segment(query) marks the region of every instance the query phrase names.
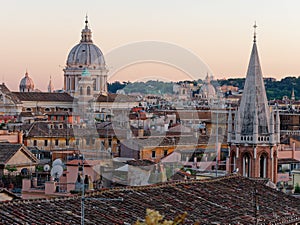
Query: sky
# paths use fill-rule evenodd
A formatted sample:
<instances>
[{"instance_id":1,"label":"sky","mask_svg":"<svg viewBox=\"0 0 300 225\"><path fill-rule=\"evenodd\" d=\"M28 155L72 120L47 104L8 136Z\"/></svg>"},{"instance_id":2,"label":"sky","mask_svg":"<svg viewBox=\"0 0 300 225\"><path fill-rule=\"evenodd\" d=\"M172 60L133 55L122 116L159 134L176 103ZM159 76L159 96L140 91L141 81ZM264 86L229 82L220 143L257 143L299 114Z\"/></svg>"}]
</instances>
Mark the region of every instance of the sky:
<instances>
[{"instance_id":1,"label":"sky","mask_svg":"<svg viewBox=\"0 0 300 225\"><path fill-rule=\"evenodd\" d=\"M1 22L0 27L1 32L0 47L0 79L12 90L18 90L19 81L24 76L26 69L33 80L37 89L46 90L51 75L56 90L63 87L63 69L66 63L67 56L72 47L80 41L81 30L84 26L85 15L88 13L90 27L93 33L93 41L102 51L104 55L119 47L132 43L152 40L177 45L199 57L209 68L209 72L217 78L245 77L253 40L253 23L257 22L257 43L264 77L274 77L278 79L287 76L300 76L300 60L300 18L299 14L300 2L296 0L169 0L128 0L124 1L118 0L65 0L39 1L33 0L19 1L13 0L7 1L1 0L0 15ZM184 73L175 66L165 65L146 62L144 66L141 62L120 69L111 80L138 80L147 77L162 77L166 80L177 80L186 78ZM205 74L199 71L198 78L204 78ZM107 67L112 69L114 64Z\"/></svg>"}]
</instances>

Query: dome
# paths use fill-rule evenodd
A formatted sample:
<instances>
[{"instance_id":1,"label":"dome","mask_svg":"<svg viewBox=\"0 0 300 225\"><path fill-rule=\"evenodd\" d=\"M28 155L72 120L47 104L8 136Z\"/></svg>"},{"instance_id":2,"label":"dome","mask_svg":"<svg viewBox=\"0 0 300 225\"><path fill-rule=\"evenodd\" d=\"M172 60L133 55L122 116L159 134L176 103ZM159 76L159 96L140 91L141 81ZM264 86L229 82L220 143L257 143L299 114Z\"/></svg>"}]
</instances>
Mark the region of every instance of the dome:
<instances>
[{"instance_id":1,"label":"dome","mask_svg":"<svg viewBox=\"0 0 300 225\"><path fill-rule=\"evenodd\" d=\"M207 75L203 85L202 86L200 90L200 93L199 93L202 98L209 99L214 98L216 95L216 91L213 85L210 83L210 79L208 75Z\"/></svg>"},{"instance_id":2,"label":"dome","mask_svg":"<svg viewBox=\"0 0 300 225\"><path fill-rule=\"evenodd\" d=\"M84 77L89 77L91 75L87 68L86 67L83 71L81 76Z\"/></svg>"},{"instance_id":3,"label":"dome","mask_svg":"<svg viewBox=\"0 0 300 225\"><path fill-rule=\"evenodd\" d=\"M21 93L22 92L33 92L34 90L34 84L33 80L29 77L28 73L26 70L25 77L21 79L19 87Z\"/></svg>"},{"instance_id":4,"label":"dome","mask_svg":"<svg viewBox=\"0 0 300 225\"><path fill-rule=\"evenodd\" d=\"M74 67L82 68L88 66L96 69L105 65L103 53L101 51L97 46L91 43L80 43L73 47L68 56L67 61L67 66Z\"/></svg>"},{"instance_id":5,"label":"dome","mask_svg":"<svg viewBox=\"0 0 300 225\"><path fill-rule=\"evenodd\" d=\"M88 22L86 18L85 24L86 23L85 27L82 31L81 38L82 36L80 43L74 46L71 50L68 56L67 61L67 65L68 67L79 68L90 67L94 69L97 69L104 66L105 64L104 57L102 52L94 43L93 45L92 37L92 33L90 29L88 27Z\"/></svg>"}]
</instances>

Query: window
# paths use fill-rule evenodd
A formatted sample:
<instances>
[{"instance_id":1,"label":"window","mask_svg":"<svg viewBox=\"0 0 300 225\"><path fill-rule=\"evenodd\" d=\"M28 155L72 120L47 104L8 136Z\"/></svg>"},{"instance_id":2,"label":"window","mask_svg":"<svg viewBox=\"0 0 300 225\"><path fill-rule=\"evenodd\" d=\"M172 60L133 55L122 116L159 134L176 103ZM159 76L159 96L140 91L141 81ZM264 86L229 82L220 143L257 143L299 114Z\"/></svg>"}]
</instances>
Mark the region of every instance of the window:
<instances>
[{"instance_id":1,"label":"window","mask_svg":"<svg viewBox=\"0 0 300 225\"><path fill-rule=\"evenodd\" d=\"M83 89L81 85L80 90L80 95L83 95Z\"/></svg>"},{"instance_id":2,"label":"window","mask_svg":"<svg viewBox=\"0 0 300 225\"><path fill-rule=\"evenodd\" d=\"M58 146L59 144L59 140L57 138L55 141L55 146Z\"/></svg>"},{"instance_id":3,"label":"window","mask_svg":"<svg viewBox=\"0 0 300 225\"><path fill-rule=\"evenodd\" d=\"M89 145L90 143L90 138L86 138L86 145Z\"/></svg>"},{"instance_id":4,"label":"window","mask_svg":"<svg viewBox=\"0 0 300 225\"><path fill-rule=\"evenodd\" d=\"M156 151L154 149L152 152L152 158L155 158L156 156Z\"/></svg>"},{"instance_id":5,"label":"window","mask_svg":"<svg viewBox=\"0 0 300 225\"><path fill-rule=\"evenodd\" d=\"M76 145L79 145L79 139L76 139Z\"/></svg>"},{"instance_id":6,"label":"window","mask_svg":"<svg viewBox=\"0 0 300 225\"><path fill-rule=\"evenodd\" d=\"M33 140L33 146L37 146L37 140Z\"/></svg>"},{"instance_id":7,"label":"window","mask_svg":"<svg viewBox=\"0 0 300 225\"><path fill-rule=\"evenodd\" d=\"M164 150L164 156L167 156L168 152L168 150Z\"/></svg>"},{"instance_id":8,"label":"window","mask_svg":"<svg viewBox=\"0 0 300 225\"><path fill-rule=\"evenodd\" d=\"M93 138L92 139L92 144L94 145L95 144L95 140L97 139Z\"/></svg>"},{"instance_id":9,"label":"window","mask_svg":"<svg viewBox=\"0 0 300 225\"><path fill-rule=\"evenodd\" d=\"M44 140L44 146L48 146L48 140Z\"/></svg>"},{"instance_id":10,"label":"window","mask_svg":"<svg viewBox=\"0 0 300 225\"><path fill-rule=\"evenodd\" d=\"M66 146L69 146L69 139L67 137L66 142Z\"/></svg>"},{"instance_id":11,"label":"window","mask_svg":"<svg viewBox=\"0 0 300 225\"><path fill-rule=\"evenodd\" d=\"M30 108L26 108L26 111L31 112L33 110Z\"/></svg>"},{"instance_id":12,"label":"window","mask_svg":"<svg viewBox=\"0 0 300 225\"><path fill-rule=\"evenodd\" d=\"M45 108L45 112L50 112L50 108Z\"/></svg>"},{"instance_id":13,"label":"window","mask_svg":"<svg viewBox=\"0 0 300 225\"><path fill-rule=\"evenodd\" d=\"M91 89L89 85L87 88L87 95L91 95Z\"/></svg>"},{"instance_id":14,"label":"window","mask_svg":"<svg viewBox=\"0 0 300 225\"><path fill-rule=\"evenodd\" d=\"M93 82L93 90L96 91L96 79L94 77Z\"/></svg>"},{"instance_id":15,"label":"window","mask_svg":"<svg viewBox=\"0 0 300 225\"><path fill-rule=\"evenodd\" d=\"M109 139L108 142L109 147L111 147L112 143L112 139Z\"/></svg>"}]
</instances>

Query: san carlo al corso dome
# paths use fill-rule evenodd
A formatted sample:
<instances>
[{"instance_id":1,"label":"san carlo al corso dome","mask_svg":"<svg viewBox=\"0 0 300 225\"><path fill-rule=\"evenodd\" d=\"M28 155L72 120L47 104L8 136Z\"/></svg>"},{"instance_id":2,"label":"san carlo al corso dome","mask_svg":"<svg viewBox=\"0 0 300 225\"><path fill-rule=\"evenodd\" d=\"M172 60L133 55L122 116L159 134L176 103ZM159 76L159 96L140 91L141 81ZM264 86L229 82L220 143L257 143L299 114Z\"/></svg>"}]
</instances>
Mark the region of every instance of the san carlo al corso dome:
<instances>
[{"instance_id":1,"label":"san carlo al corso dome","mask_svg":"<svg viewBox=\"0 0 300 225\"><path fill-rule=\"evenodd\" d=\"M67 67L83 68L88 67L96 69L104 66L105 64L104 57L102 51L94 44L93 43L91 36L92 33L88 26L88 22L86 20L86 25L84 29L82 31L81 39L80 43L74 46L71 50L68 56L67 61Z\"/></svg>"},{"instance_id":2,"label":"san carlo al corso dome","mask_svg":"<svg viewBox=\"0 0 300 225\"><path fill-rule=\"evenodd\" d=\"M92 43L80 43L73 47L68 56L67 61L67 66L71 66L82 67L88 66L93 68L97 68L105 65L103 54L99 48L95 45Z\"/></svg>"}]
</instances>

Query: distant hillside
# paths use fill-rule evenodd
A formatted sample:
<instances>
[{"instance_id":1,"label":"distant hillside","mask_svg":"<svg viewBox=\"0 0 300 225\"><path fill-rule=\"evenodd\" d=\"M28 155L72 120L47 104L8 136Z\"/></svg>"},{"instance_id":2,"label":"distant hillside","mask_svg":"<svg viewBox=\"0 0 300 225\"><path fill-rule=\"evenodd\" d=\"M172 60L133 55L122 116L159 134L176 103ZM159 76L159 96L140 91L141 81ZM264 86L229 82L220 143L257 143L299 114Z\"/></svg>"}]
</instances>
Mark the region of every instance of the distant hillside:
<instances>
[{"instance_id":1,"label":"distant hillside","mask_svg":"<svg viewBox=\"0 0 300 225\"><path fill-rule=\"evenodd\" d=\"M133 83L129 82L125 82L121 83L117 81L116 82L108 84L108 89L110 93L115 93L119 90L124 90L125 93L131 93L154 94L173 94L173 88L174 82L151 81L143 82L135 82ZM291 97L292 88L294 88L296 99L300 99L300 77L296 78L297 77L286 77L279 81L275 81L271 79L266 79L265 84L267 95L268 100L277 99L281 99L285 96ZM217 83L221 86L224 85L232 85L238 87L239 89L243 89L245 81L245 78L230 78L226 80L218 80L218 82L213 82L214 84ZM201 83L203 81L200 80L196 81L189 81L190 83L194 83L195 86L198 82ZM180 81L179 84L184 81Z\"/></svg>"}]
</instances>

